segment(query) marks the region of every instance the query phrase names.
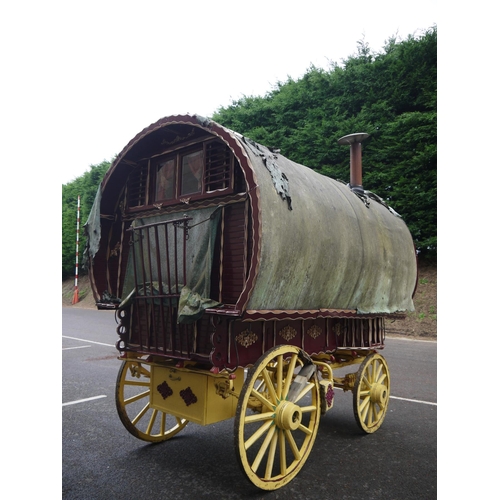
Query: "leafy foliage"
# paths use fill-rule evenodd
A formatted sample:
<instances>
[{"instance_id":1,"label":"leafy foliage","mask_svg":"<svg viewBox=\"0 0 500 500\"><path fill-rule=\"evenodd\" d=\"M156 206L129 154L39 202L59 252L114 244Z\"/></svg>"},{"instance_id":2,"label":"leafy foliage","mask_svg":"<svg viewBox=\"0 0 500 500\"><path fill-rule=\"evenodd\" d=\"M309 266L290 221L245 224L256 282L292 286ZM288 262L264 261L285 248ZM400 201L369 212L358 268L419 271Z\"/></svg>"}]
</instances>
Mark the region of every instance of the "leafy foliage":
<instances>
[{"instance_id":1,"label":"leafy foliage","mask_svg":"<svg viewBox=\"0 0 500 500\"><path fill-rule=\"evenodd\" d=\"M82 259L83 250L86 242L83 227L90 213L97 190L105 174L111 165L110 162L104 161L98 165L91 165L89 170L73 181L62 186L62 280L74 275L75 269L76 233L77 211L77 204L78 196L80 196L80 220L79 243L79 270Z\"/></svg>"},{"instance_id":2,"label":"leafy foliage","mask_svg":"<svg viewBox=\"0 0 500 500\"><path fill-rule=\"evenodd\" d=\"M357 53L338 64L332 62L328 71L311 66L301 79L278 82L273 90L262 97L245 96L213 114L213 120L262 144L279 148L286 157L333 178L349 182L349 153L345 146L338 145L337 140L344 135L356 132L367 132L371 137L363 143L363 186L383 198L404 218L420 251L426 256L434 256L437 248L437 27L432 27L419 38L410 36L402 42L390 37L381 53L373 53L364 40L358 42ZM80 256L85 246L83 226L89 215L97 189L111 163L105 161L98 165L92 165L85 174L62 187L62 279L74 275L75 262L77 196L81 196L80 237Z\"/></svg>"},{"instance_id":3,"label":"leafy foliage","mask_svg":"<svg viewBox=\"0 0 500 500\"><path fill-rule=\"evenodd\" d=\"M402 42L390 37L381 53L373 53L363 40L358 42L357 53L345 59L341 65L332 62L328 71L311 66L302 78L278 83L273 90L262 97L245 96L225 108L219 108L212 118L217 122L267 146L280 148L282 154L325 175L345 181L349 181L349 154L345 146L338 145L337 140L344 135L357 132L368 132L370 137L363 145L363 186L383 198L404 218L421 253L428 256L435 255L437 246L437 29L435 25L418 38L410 36Z\"/></svg>"}]
</instances>

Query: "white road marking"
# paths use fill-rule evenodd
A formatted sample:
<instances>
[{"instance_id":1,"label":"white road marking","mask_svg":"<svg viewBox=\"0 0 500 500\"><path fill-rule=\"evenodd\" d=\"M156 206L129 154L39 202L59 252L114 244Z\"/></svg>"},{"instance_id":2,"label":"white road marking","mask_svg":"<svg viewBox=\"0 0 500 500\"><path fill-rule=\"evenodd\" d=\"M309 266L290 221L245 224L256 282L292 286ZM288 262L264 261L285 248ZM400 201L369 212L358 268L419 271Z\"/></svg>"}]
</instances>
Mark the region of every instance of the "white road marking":
<instances>
[{"instance_id":1,"label":"white road marking","mask_svg":"<svg viewBox=\"0 0 500 500\"><path fill-rule=\"evenodd\" d=\"M113 344L109 344L98 342L88 340L84 339L76 338L62 335L64 336L61 337L65 338L80 341L88 343L96 344L105 346L114 347L116 346Z\"/></svg>"},{"instance_id":2,"label":"white road marking","mask_svg":"<svg viewBox=\"0 0 500 500\"><path fill-rule=\"evenodd\" d=\"M405 398L393 396L390 396L391 399L395 399L402 400L410 402L425 404L437 406L437 403L430 402L419 400L417 400Z\"/></svg>"},{"instance_id":3,"label":"white road marking","mask_svg":"<svg viewBox=\"0 0 500 500\"><path fill-rule=\"evenodd\" d=\"M437 403L411 399L393 396L390 396L390 398L395 399L407 401L416 403L432 405L437 406ZM84 342L112 347L116 347L114 345L103 343L77 338L62 335L64 339L65 338ZM107 396L97 396L97 397L80 400L73 402L68 403L64 403L63 406L87 401L104 397ZM63 350L68 349L74 349L72 348L63 348ZM83 347L90 347L88 346L80 346Z\"/></svg>"},{"instance_id":4,"label":"white road marking","mask_svg":"<svg viewBox=\"0 0 500 500\"><path fill-rule=\"evenodd\" d=\"M397 335L398 334L392 334L388 333L390 334L386 334L386 339L396 340L411 341L416 342L437 343L437 339L428 339L416 338L410 337L410 338Z\"/></svg>"},{"instance_id":5,"label":"white road marking","mask_svg":"<svg viewBox=\"0 0 500 500\"><path fill-rule=\"evenodd\" d=\"M77 404L81 403L98 399L108 397L105 395L99 395L101 396L97 396L89 398L82 399L70 402L64 403L63 402L62 406L66 406L70 405Z\"/></svg>"},{"instance_id":6,"label":"white road marking","mask_svg":"<svg viewBox=\"0 0 500 500\"><path fill-rule=\"evenodd\" d=\"M62 348L62 350L69 350L83 348L87 348L91 347L87 345L85 346L79 346L66 348Z\"/></svg>"}]
</instances>

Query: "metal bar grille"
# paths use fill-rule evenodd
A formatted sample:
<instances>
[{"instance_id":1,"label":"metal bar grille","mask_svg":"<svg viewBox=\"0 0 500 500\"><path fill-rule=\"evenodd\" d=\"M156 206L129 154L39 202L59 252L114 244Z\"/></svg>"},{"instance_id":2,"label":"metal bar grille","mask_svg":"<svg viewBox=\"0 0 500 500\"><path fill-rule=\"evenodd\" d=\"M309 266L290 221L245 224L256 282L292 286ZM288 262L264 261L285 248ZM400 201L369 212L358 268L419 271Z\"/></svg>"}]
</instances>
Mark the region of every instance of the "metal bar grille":
<instances>
[{"instance_id":1,"label":"metal bar grille","mask_svg":"<svg viewBox=\"0 0 500 500\"><path fill-rule=\"evenodd\" d=\"M193 325L177 325L178 302L182 288L186 283L186 244L191 218L185 217L175 220L152 223L130 228L133 259L134 285L136 291L131 308L130 323L129 348L154 353L188 359L193 351Z\"/></svg>"}]
</instances>

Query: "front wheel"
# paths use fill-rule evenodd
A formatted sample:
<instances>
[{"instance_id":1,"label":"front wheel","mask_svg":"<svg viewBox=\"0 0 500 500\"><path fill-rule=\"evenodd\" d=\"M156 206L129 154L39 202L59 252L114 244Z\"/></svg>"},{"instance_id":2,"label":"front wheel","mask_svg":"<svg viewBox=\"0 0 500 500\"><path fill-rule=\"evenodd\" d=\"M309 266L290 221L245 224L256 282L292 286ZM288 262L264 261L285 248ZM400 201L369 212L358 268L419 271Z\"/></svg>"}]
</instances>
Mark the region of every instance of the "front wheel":
<instances>
[{"instance_id":1,"label":"front wheel","mask_svg":"<svg viewBox=\"0 0 500 500\"><path fill-rule=\"evenodd\" d=\"M150 407L150 393L151 371L149 365L142 363L140 359L131 359L123 361L118 374L116 386L115 399L119 418L127 430L136 437L142 440L150 442L160 442L170 439L187 425L188 421Z\"/></svg>"},{"instance_id":2,"label":"front wheel","mask_svg":"<svg viewBox=\"0 0 500 500\"><path fill-rule=\"evenodd\" d=\"M320 405L319 386L316 373L316 368L299 347L283 345L272 348L260 358L248 374L238 402L235 421L235 445L239 464L247 478L256 486L265 490L275 490L290 482L299 472L305 463L310 453L317 434L321 412Z\"/></svg>"}]
</instances>

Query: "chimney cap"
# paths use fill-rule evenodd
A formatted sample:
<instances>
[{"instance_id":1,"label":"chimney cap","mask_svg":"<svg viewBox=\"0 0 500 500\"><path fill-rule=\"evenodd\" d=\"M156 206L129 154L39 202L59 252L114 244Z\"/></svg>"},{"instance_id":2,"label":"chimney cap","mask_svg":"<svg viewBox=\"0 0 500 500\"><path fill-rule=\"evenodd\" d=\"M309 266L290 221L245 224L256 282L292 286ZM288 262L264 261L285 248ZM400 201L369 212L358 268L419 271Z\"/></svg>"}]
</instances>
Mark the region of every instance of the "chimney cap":
<instances>
[{"instance_id":1,"label":"chimney cap","mask_svg":"<svg viewBox=\"0 0 500 500\"><path fill-rule=\"evenodd\" d=\"M350 145L354 143L360 143L362 142L370 136L370 134L366 133L355 133L344 136L338 140L338 144L343 145Z\"/></svg>"}]
</instances>

